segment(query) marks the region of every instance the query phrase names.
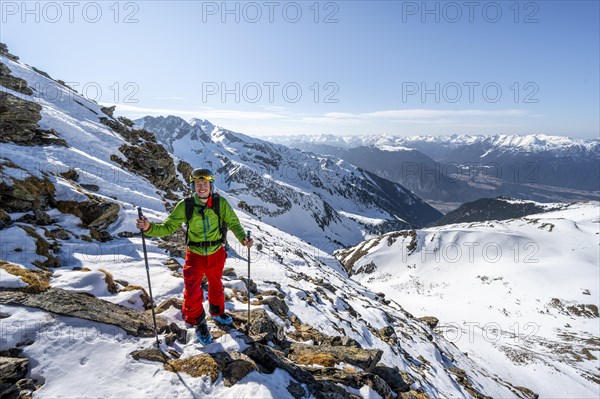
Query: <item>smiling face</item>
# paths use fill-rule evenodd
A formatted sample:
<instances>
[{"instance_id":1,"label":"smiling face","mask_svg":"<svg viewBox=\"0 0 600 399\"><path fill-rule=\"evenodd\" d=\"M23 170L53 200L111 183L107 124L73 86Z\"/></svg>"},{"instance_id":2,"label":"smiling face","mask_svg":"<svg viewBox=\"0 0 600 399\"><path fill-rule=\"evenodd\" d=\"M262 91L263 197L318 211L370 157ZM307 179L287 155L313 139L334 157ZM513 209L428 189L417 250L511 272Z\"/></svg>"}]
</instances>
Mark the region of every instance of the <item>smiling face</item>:
<instances>
[{"instance_id":1,"label":"smiling face","mask_svg":"<svg viewBox=\"0 0 600 399\"><path fill-rule=\"evenodd\" d=\"M196 194L202 199L207 199L210 195L210 187L211 183L209 181L202 179L197 179L195 180L194 181L194 185Z\"/></svg>"}]
</instances>

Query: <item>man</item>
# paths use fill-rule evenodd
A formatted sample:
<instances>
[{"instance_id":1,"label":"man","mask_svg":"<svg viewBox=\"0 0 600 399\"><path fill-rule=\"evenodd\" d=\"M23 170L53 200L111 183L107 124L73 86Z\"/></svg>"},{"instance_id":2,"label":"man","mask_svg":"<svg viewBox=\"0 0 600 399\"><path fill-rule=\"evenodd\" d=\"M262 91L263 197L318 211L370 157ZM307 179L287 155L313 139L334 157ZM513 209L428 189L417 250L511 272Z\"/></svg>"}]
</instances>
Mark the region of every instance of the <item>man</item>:
<instances>
[{"instance_id":1,"label":"man","mask_svg":"<svg viewBox=\"0 0 600 399\"><path fill-rule=\"evenodd\" d=\"M182 311L185 322L189 325L195 325L197 340L204 345L213 341L208 328L203 305L202 278L205 274L208 284L208 294L209 310L213 320L224 325L232 325L232 317L225 313L222 274L226 257L219 220L223 221L241 243L248 248L252 247L253 241L246 236L237 216L226 199L213 193L214 174L209 169L194 169L189 179L193 195L193 202L189 200L188 210L194 210L188 223L186 215L186 200L181 200L163 223L150 223L146 217L137 220L136 226L141 229L150 237L160 237L172 234L185 222L188 224L186 260L183 268L184 288L184 297ZM219 203L219 215L215 211L213 204Z\"/></svg>"}]
</instances>

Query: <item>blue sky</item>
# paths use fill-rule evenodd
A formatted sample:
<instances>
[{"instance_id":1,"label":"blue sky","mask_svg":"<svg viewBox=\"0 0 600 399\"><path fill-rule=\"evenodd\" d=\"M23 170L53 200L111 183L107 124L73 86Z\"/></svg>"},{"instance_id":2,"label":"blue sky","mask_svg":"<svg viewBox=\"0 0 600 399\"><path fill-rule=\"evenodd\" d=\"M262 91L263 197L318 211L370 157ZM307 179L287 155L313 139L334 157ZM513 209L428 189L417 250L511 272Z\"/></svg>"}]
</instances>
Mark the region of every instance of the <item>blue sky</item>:
<instances>
[{"instance_id":1,"label":"blue sky","mask_svg":"<svg viewBox=\"0 0 600 399\"><path fill-rule=\"evenodd\" d=\"M21 60L73 85L80 92L102 103L116 103L118 113L135 119L144 115L174 115L202 118L229 129L257 136L301 133L430 135L455 134L524 134L541 133L582 138L599 137L600 14L599 1L475 1L471 2L409 1L283 1L231 2L169 1L41 2L1 1L0 38Z\"/></svg>"}]
</instances>

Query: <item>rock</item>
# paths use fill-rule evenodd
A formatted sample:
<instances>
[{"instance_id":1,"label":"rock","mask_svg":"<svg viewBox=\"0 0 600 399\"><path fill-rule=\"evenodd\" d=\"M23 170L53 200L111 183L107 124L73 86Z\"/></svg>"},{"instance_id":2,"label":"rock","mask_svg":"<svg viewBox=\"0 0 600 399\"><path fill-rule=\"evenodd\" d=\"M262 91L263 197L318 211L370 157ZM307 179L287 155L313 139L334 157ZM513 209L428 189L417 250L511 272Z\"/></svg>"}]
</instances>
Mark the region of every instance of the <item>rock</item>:
<instances>
[{"instance_id":1,"label":"rock","mask_svg":"<svg viewBox=\"0 0 600 399\"><path fill-rule=\"evenodd\" d=\"M261 304L267 305L275 314L283 318L287 317L289 310L288 306L283 299L276 297L269 297L261 300Z\"/></svg>"},{"instance_id":2,"label":"rock","mask_svg":"<svg viewBox=\"0 0 600 399\"><path fill-rule=\"evenodd\" d=\"M285 338L285 335L281 326L270 319L264 310L261 309L258 311L251 312L251 322L249 331L249 335L256 341L266 343L270 341L276 344L282 343Z\"/></svg>"},{"instance_id":3,"label":"rock","mask_svg":"<svg viewBox=\"0 0 600 399\"><path fill-rule=\"evenodd\" d=\"M80 318L108 324L120 327L130 335L142 337L154 337L154 331L152 319L150 315L102 300L88 294L68 291L57 288L51 288L39 294L32 294L17 290L5 291L0 291L0 304L34 307L50 312L61 315ZM160 318L156 318L159 325L165 322Z\"/></svg>"},{"instance_id":4,"label":"rock","mask_svg":"<svg viewBox=\"0 0 600 399\"><path fill-rule=\"evenodd\" d=\"M5 399L19 399L20 397L20 389L15 385L17 384L10 384L0 383L0 398Z\"/></svg>"},{"instance_id":5,"label":"rock","mask_svg":"<svg viewBox=\"0 0 600 399\"><path fill-rule=\"evenodd\" d=\"M244 351L243 353L251 358L256 364L261 372L270 373L274 372L278 368L283 369L295 380L299 383L306 385L311 395L318 399L360 399L360 397L350 393L340 387L336 383L329 381L318 381L307 371L289 361L269 347L258 343L255 343Z\"/></svg>"},{"instance_id":6,"label":"rock","mask_svg":"<svg viewBox=\"0 0 600 399\"><path fill-rule=\"evenodd\" d=\"M335 336L327 339L322 343L325 344L332 346L343 346L348 347L361 348L361 346L359 342L347 336Z\"/></svg>"},{"instance_id":7,"label":"rock","mask_svg":"<svg viewBox=\"0 0 600 399\"><path fill-rule=\"evenodd\" d=\"M306 394L306 392L302 385L297 383L294 381L290 381L286 389L294 398L295 399L303 399Z\"/></svg>"},{"instance_id":8,"label":"rock","mask_svg":"<svg viewBox=\"0 0 600 399\"><path fill-rule=\"evenodd\" d=\"M118 204L105 201L99 198L93 198L93 201L86 201L82 202L74 201L56 201L56 207L63 213L67 213L79 217L84 225L90 229L90 236L98 241L105 242L113 238L106 230L110 225L118 219L120 208Z\"/></svg>"},{"instance_id":9,"label":"rock","mask_svg":"<svg viewBox=\"0 0 600 399\"><path fill-rule=\"evenodd\" d=\"M54 251L58 244L51 244L38 234L34 229L29 226L23 225L19 225L20 228L27 232L28 235L32 237L36 240L36 254L47 258L47 260L42 262L38 260L31 262L35 265L41 268L53 268L60 267L60 263L59 259L54 256L50 251L54 252Z\"/></svg>"},{"instance_id":10,"label":"rock","mask_svg":"<svg viewBox=\"0 0 600 399\"><path fill-rule=\"evenodd\" d=\"M349 372L334 368L313 368L308 371L318 380L325 380L336 383L345 385L358 390L364 386L368 386L380 395L383 399L391 399L395 398L395 394L384 380L377 375L371 373L355 372Z\"/></svg>"},{"instance_id":11,"label":"rock","mask_svg":"<svg viewBox=\"0 0 600 399\"><path fill-rule=\"evenodd\" d=\"M6 44L4 43L0 43L0 54L1 54L10 59L14 61L18 61L19 57L16 56L10 53Z\"/></svg>"},{"instance_id":12,"label":"rock","mask_svg":"<svg viewBox=\"0 0 600 399\"><path fill-rule=\"evenodd\" d=\"M251 279L250 280L249 286L248 285L247 280L248 279L240 275L240 280L242 280L246 286L247 287L250 287L249 288L250 293L254 294L258 294L257 286L255 282Z\"/></svg>"},{"instance_id":13,"label":"rock","mask_svg":"<svg viewBox=\"0 0 600 399\"><path fill-rule=\"evenodd\" d=\"M0 230L5 228L11 225L13 222L10 216L2 209L0 209Z\"/></svg>"},{"instance_id":14,"label":"rock","mask_svg":"<svg viewBox=\"0 0 600 399\"><path fill-rule=\"evenodd\" d=\"M104 230L99 230L94 228L90 228L90 234L92 238L93 239L100 242L106 242L112 240L113 238L108 231Z\"/></svg>"},{"instance_id":15,"label":"rock","mask_svg":"<svg viewBox=\"0 0 600 399\"><path fill-rule=\"evenodd\" d=\"M155 308L155 313L158 314L163 312L167 310L171 307L175 307L177 309L181 310L182 308L183 301L180 299L173 297L170 298L164 301Z\"/></svg>"},{"instance_id":16,"label":"rock","mask_svg":"<svg viewBox=\"0 0 600 399\"><path fill-rule=\"evenodd\" d=\"M426 316L424 317L418 318L419 321L421 321L427 325L432 329L433 329L437 326L439 321L436 317L430 316Z\"/></svg>"},{"instance_id":17,"label":"rock","mask_svg":"<svg viewBox=\"0 0 600 399\"><path fill-rule=\"evenodd\" d=\"M19 389L32 391L37 390L36 384L36 380L35 380L29 378L25 378L18 381L17 381L16 385Z\"/></svg>"},{"instance_id":18,"label":"rock","mask_svg":"<svg viewBox=\"0 0 600 399\"><path fill-rule=\"evenodd\" d=\"M329 344L335 346L340 344L342 339L335 337L329 337L326 335L308 325L303 324L299 324L299 321L293 325L296 329L295 331L286 333L289 337L297 341L307 341L311 340L317 345L325 345Z\"/></svg>"},{"instance_id":19,"label":"rock","mask_svg":"<svg viewBox=\"0 0 600 399\"><path fill-rule=\"evenodd\" d=\"M62 228L54 228L56 229L46 231L45 235L49 238L56 240L69 240L69 236L68 231Z\"/></svg>"},{"instance_id":20,"label":"rock","mask_svg":"<svg viewBox=\"0 0 600 399\"><path fill-rule=\"evenodd\" d=\"M0 357L0 383L15 383L20 380L26 376L28 370L29 360L24 358Z\"/></svg>"},{"instance_id":21,"label":"rock","mask_svg":"<svg viewBox=\"0 0 600 399\"><path fill-rule=\"evenodd\" d=\"M131 353L131 356L136 360L144 359L151 361L159 362L163 364L167 364L170 359L160 349L154 348L147 349L137 350Z\"/></svg>"},{"instance_id":22,"label":"rock","mask_svg":"<svg viewBox=\"0 0 600 399\"><path fill-rule=\"evenodd\" d=\"M132 127L134 126L134 122L127 118L123 116L120 116L116 119L124 125L131 128Z\"/></svg>"},{"instance_id":23,"label":"rock","mask_svg":"<svg viewBox=\"0 0 600 399\"><path fill-rule=\"evenodd\" d=\"M395 335L395 332L392 326L386 326L379 330L379 333L380 337L389 338Z\"/></svg>"},{"instance_id":24,"label":"rock","mask_svg":"<svg viewBox=\"0 0 600 399\"><path fill-rule=\"evenodd\" d=\"M168 329L171 333L175 334L175 337L177 341L183 344L187 343L187 335L188 333L186 329L183 329L179 327L176 323L172 322L173 323L169 324Z\"/></svg>"},{"instance_id":25,"label":"rock","mask_svg":"<svg viewBox=\"0 0 600 399\"><path fill-rule=\"evenodd\" d=\"M172 332L167 334L166 334L164 338L166 345L170 346L175 342L177 338L177 334L176 334Z\"/></svg>"},{"instance_id":26,"label":"rock","mask_svg":"<svg viewBox=\"0 0 600 399\"><path fill-rule=\"evenodd\" d=\"M315 357L321 355L326 355L335 359L335 363L347 363L359 367L369 373L377 364L381 358L383 352L381 350L354 348L356 347L326 346L322 346L316 347L298 343L292 343L290 349L289 359L296 362L302 358L306 359L311 357Z\"/></svg>"},{"instance_id":27,"label":"rock","mask_svg":"<svg viewBox=\"0 0 600 399\"><path fill-rule=\"evenodd\" d=\"M100 203L89 202L85 203L80 203L79 208L81 211L81 221L88 226L101 230L106 228L115 221L117 220L120 209L119 205L115 203L104 202Z\"/></svg>"},{"instance_id":28,"label":"rock","mask_svg":"<svg viewBox=\"0 0 600 399\"><path fill-rule=\"evenodd\" d=\"M10 70L4 63L0 62L0 85L11 90L16 91L23 94L29 95L33 95L33 89L29 88L26 80L16 77L12 75Z\"/></svg>"},{"instance_id":29,"label":"rock","mask_svg":"<svg viewBox=\"0 0 600 399\"><path fill-rule=\"evenodd\" d=\"M49 145L55 145L68 146L65 140L59 138L55 130L44 130L37 127L41 117L40 111L43 109L39 104L19 98L3 90L0 94L0 131L3 133L0 136L0 142L11 142L20 145L28 146Z\"/></svg>"},{"instance_id":30,"label":"rock","mask_svg":"<svg viewBox=\"0 0 600 399\"><path fill-rule=\"evenodd\" d=\"M59 174L61 176L66 179L69 180L76 182L78 181L80 177L78 173L75 169L70 169L66 171Z\"/></svg>"},{"instance_id":31,"label":"rock","mask_svg":"<svg viewBox=\"0 0 600 399\"><path fill-rule=\"evenodd\" d=\"M97 192L98 192L100 188L98 185L92 184L81 184L80 186L85 189L90 191Z\"/></svg>"},{"instance_id":32,"label":"rock","mask_svg":"<svg viewBox=\"0 0 600 399\"><path fill-rule=\"evenodd\" d=\"M382 364L378 364L373 370L372 372L382 378L389 386L395 393L408 392L410 389L410 384L404 381L401 375L397 369L386 366Z\"/></svg>"},{"instance_id":33,"label":"rock","mask_svg":"<svg viewBox=\"0 0 600 399\"><path fill-rule=\"evenodd\" d=\"M401 393L398 399L431 399L430 397L425 394L425 393L413 390L409 390L411 391Z\"/></svg>"},{"instance_id":34,"label":"rock","mask_svg":"<svg viewBox=\"0 0 600 399\"><path fill-rule=\"evenodd\" d=\"M221 275L225 276L232 277L237 277L237 275L234 269L230 267L226 267L225 269L224 267L223 274Z\"/></svg>"},{"instance_id":35,"label":"rock","mask_svg":"<svg viewBox=\"0 0 600 399\"><path fill-rule=\"evenodd\" d=\"M248 374L253 371L257 371L258 369L254 361L245 354L231 351L225 352L211 353L212 358L219 364L225 387L231 387L241 380Z\"/></svg>"},{"instance_id":36,"label":"rock","mask_svg":"<svg viewBox=\"0 0 600 399\"><path fill-rule=\"evenodd\" d=\"M10 176L0 180L0 201L4 210L10 213L17 212L28 212L39 209L47 209L53 200L55 189L54 185L46 178L42 179L33 176L29 176L22 180ZM6 181L12 181L12 185L7 184ZM4 175L0 168L0 177Z\"/></svg>"},{"instance_id":37,"label":"rock","mask_svg":"<svg viewBox=\"0 0 600 399\"><path fill-rule=\"evenodd\" d=\"M117 163L126 169L132 172L147 178L154 186L165 191L169 190L174 192L181 191L185 191L186 187L180 181L176 173L176 169L171 156L163 146L151 141L139 141L141 131L126 131L118 133L125 136L134 145L124 144L118 148L125 159L115 154L110 157L112 161ZM151 136L145 137L155 140L154 136L150 132L145 132ZM131 135L135 136L135 138L127 137Z\"/></svg>"},{"instance_id":38,"label":"rock","mask_svg":"<svg viewBox=\"0 0 600 399\"><path fill-rule=\"evenodd\" d=\"M102 108L101 106L101 112L102 112L113 119L113 114L116 108L116 107L114 104L113 106L107 107L103 106Z\"/></svg>"}]
</instances>

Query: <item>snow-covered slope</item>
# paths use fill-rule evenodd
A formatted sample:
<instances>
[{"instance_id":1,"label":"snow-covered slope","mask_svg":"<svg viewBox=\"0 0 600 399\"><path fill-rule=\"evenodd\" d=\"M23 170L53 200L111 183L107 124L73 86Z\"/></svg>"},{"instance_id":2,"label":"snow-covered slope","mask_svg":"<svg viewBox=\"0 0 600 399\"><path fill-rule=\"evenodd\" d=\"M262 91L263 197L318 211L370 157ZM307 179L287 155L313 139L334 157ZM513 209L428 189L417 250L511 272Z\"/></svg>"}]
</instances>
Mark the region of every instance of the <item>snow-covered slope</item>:
<instances>
[{"instance_id":1,"label":"snow-covered slope","mask_svg":"<svg viewBox=\"0 0 600 399\"><path fill-rule=\"evenodd\" d=\"M367 172L339 159L311 154L261 140L214 126L209 121L194 119L189 124L179 117L146 117L136 121L137 125L155 133L158 139L172 148L175 155L196 167L209 167L217 173L216 186L235 198L236 202L261 220L301 238L330 252L339 244L348 245L356 243L366 235L412 226L422 226L439 218L441 214L405 188Z\"/></svg>"},{"instance_id":2,"label":"snow-covered slope","mask_svg":"<svg viewBox=\"0 0 600 399\"><path fill-rule=\"evenodd\" d=\"M387 234L338 253L355 280L400 302L415 316L428 315L438 317L441 322L436 329L472 358L480 361L501 377L526 385L543 397L596 398L600 392L600 327L598 310L600 300L600 202L588 202L564 205L557 210L504 221L475 222Z\"/></svg>"},{"instance_id":3,"label":"snow-covered slope","mask_svg":"<svg viewBox=\"0 0 600 399\"><path fill-rule=\"evenodd\" d=\"M2 395L22 391L36 398L67 397L197 397L274 398L351 397L348 391L365 398L394 397L387 384L350 364L336 361L333 367L309 367L311 363L294 363L286 357L295 340L326 351L315 344L317 337L349 337L364 349L375 349L387 370L405 382L404 394L428 398L480 396L533 398L530 392L493 375L424 324L409 315L398 305L352 281L336 260L321 249L264 222L242 209L236 209L244 227L252 230L258 246L252 250L252 280L258 285L250 306L263 310L285 335L269 342L282 367L260 361L260 355L251 358L261 365L232 384L227 382L224 373L195 368L174 373L158 361L136 360L133 351L151 347L154 338L148 335L147 283L140 237L135 234L136 206L141 205L151 220L164 220L174 199L181 195L181 179L174 171L174 164L181 165L178 159L167 154L156 168L148 170L148 154L161 154L148 133L127 128L128 120L117 121L98 106L51 79L2 54L0 60L14 78L21 78L32 88L35 82L65 95L51 98L18 92L3 86L0 94L2 122L12 129L32 123L44 131L29 131L42 143L22 142L8 130L2 131L0 239L3 247L0 258L0 363L21 365L10 373L22 376L1 386ZM148 240L149 269L155 301L160 305L169 299L173 305L159 314L164 323L184 327L177 305L182 296L181 258L172 258L162 247L162 240ZM261 348L257 343L246 340L238 330L222 332L209 322L217 341L205 347L172 342L183 362L196 360L198 353L231 356L250 348ZM246 252L234 245L227 260L228 273L225 282L228 311L243 315L246 308L244 280L247 269ZM309 387L310 378L297 380L298 376L317 375L333 371L344 378L329 386L343 389L344 395L332 396ZM211 136L233 151L243 151L225 131ZM31 120L11 119L25 108L13 108L9 114L3 104L8 101L30 109ZM61 304L43 298L77 298ZM174 176L170 181L162 174L172 168ZM233 193L237 183L232 179L228 186ZM37 118L34 103L39 104L40 122ZM109 318L124 313L128 316L118 320ZM241 365L248 366L248 360L237 360ZM91 321L101 316L107 321Z\"/></svg>"}]
</instances>

